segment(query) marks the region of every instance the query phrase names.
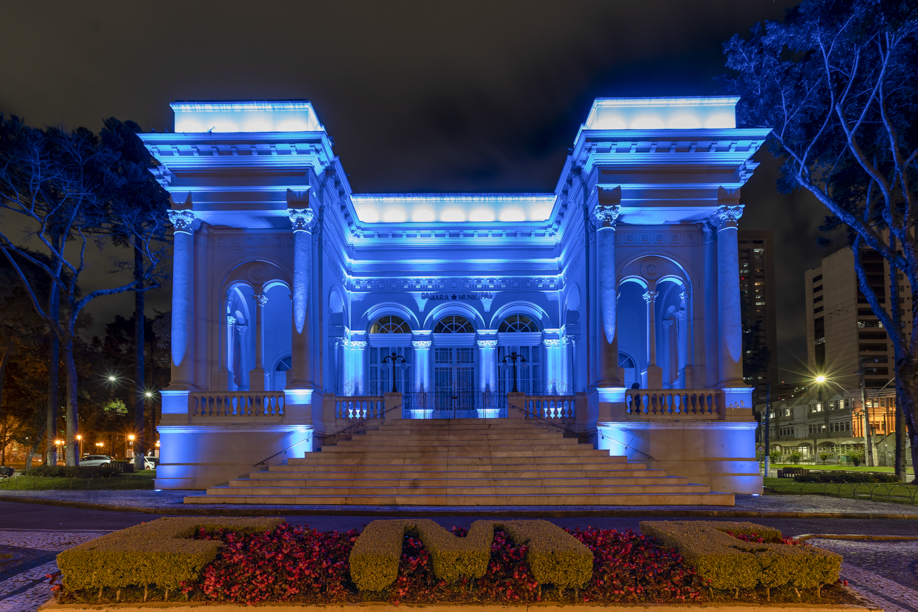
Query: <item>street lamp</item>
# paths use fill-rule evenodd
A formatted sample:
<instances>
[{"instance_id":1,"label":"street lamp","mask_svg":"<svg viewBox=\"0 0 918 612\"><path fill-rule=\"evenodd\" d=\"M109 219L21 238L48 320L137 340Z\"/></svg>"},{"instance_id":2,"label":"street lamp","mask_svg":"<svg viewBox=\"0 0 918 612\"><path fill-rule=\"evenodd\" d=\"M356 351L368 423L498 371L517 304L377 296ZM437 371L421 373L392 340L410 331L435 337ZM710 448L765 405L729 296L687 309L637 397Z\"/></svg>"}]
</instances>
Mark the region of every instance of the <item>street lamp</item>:
<instances>
[{"instance_id":1,"label":"street lamp","mask_svg":"<svg viewBox=\"0 0 918 612\"><path fill-rule=\"evenodd\" d=\"M829 381L825 375L820 374L815 377L814 381L818 386L818 402L819 409L823 412L826 432L828 432L828 412L825 405L824 396L825 384ZM818 455L818 442L817 437L818 433L818 429L813 432L813 457L814 465ZM810 426L808 422L806 426Z\"/></svg>"},{"instance_id":2,"label":"street lamp","mask_svg":"<svg viewBox=\"0 0 918 612\"><path fill-rule=\"evenodd\" d=\"M506 365L509 358L510 362L510 366L512 371L512 393L518 393L517 374L516 365L518 360L521 365L527 361L524 356L517 354L515 351L503 357L503 361Z\"/></svg>"},{"instance_id":3,"label":"street lamp","mask_svg":"<svg viewBox=\"0 0 918 612\"><path fill-rule=\"evenodd\" d=\"M400 363L404 366L408 364L403 356L399 355L395 352L382 358L383 363L390 364L392 376L392 393L397 393L396 378L396 365Z\"/></svg>"}]
</instances>

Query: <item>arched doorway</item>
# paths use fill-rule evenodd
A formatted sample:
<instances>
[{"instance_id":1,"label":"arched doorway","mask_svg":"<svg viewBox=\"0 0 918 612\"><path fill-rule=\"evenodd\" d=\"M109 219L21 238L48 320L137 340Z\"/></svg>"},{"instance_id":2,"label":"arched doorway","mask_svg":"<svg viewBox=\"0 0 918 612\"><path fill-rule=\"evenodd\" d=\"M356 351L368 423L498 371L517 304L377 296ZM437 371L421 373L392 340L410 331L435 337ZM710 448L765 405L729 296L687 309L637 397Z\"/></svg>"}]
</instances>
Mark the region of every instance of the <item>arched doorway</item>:
<instances>
[{"instance_id":1,"label":"arched doorway","mask_svg":"<svg viewBox=\"0 0 918 612\"><path fill-rule=\"evenodd\" d=\"M459 417L472 418L476 417L475 352L474 346L462 346L463 342L454 342L453 339L466 338L475 334L474 326L468 319L459 315L448 315L439 320L434 328L434 356L433 367L434 417L442 417L452 415Z\"/></svg>"}]
</instances>

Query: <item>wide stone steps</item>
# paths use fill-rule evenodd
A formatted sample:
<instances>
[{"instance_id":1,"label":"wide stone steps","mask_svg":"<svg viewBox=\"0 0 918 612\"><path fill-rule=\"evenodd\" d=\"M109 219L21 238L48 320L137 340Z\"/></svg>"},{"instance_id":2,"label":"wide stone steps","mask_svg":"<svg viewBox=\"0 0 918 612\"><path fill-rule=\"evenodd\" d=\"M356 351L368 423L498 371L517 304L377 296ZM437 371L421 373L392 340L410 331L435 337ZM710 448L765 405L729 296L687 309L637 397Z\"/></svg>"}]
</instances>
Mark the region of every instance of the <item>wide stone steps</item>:
<instances>
[{"instance_id":1,"label":"wide stone steps","mask_svg":"<svg viewBox=\"0 0 918 612\"><path fill-rule=\"evenodd\" d=\"M686 478L667 476L664 470L650 470L644 465L580 443L573 437L565 437L560 429L517 419L472 419L389 422L374 430L306 455L207 490L207 495L184 498L186 503L205 504L390 505L427 506L512 506L733 505L733 494L711 493L708 486L689 483Z\"/></svg>"}]
</instances>

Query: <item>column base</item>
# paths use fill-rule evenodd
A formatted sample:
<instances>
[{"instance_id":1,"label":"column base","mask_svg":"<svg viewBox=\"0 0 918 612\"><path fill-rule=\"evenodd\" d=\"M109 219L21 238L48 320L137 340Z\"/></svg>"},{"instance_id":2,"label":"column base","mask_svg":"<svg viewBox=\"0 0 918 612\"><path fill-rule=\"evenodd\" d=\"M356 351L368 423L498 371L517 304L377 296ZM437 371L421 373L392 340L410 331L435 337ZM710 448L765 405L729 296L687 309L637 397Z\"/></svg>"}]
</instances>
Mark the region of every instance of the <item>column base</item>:
<instances>
[{"instance_id":1,"label":"column base","mask_svg":"<svg viewBox=\"0 0 918 612\"><path fill-rule=\"evenodd\" d=\"M249 371L249 391L264 391L269 389L270 383L269 377L263 368L254 368Z\"/></svg>"},{"instance_id":2,"label":"column base","mask_svg":"<svg viewBox=\"0 0 918 612\"><path fill-rule=\"evenodd\" d=\"M663 379L662 368L658 366L650 366L641 372L642 380L642 387L645 389L663 389Z\"/></svg>"}]
</instances>

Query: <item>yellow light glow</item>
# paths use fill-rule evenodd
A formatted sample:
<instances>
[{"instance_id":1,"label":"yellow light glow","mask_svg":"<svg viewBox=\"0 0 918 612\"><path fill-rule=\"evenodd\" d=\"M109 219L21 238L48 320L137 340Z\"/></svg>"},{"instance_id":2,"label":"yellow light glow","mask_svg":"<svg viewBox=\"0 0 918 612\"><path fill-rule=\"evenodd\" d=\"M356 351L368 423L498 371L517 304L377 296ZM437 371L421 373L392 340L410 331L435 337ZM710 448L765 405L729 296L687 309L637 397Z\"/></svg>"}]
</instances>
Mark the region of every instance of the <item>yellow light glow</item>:
<instances>
[{"instance_id":1,"label":"yellow light glow","mask_svg":"<svg viewBox=\"0 0 918 612\"><path fill-rule=\"evenodd\" d=\"M135 436L133 435L129 435L128 437L130 441L134 441L135 440Z\"/></svg>"},{"instance_id":2,"label":"yellow light glow","mask_svg":"<svg viewBox=\"0 0 918 612\"><path fill-rule=\"evenodd\" d=\"M76 435L76 440L82 440L82 436L80 435Z\"/></svg>"},{"instance_id":3,"label":"yellow light glow","mask_svg":"<svg viewBox=\"0 0 918 612\"><path fill-rule=\"evenodd\" d=\"M111 382L115 382L117 380L115 376L109 376L108 379Z\"/></svg>"},{"instance_id":4,"label":"yellow light glow","mask_svg":"<svg viewBox=\"0 0 918 612\"><path fill-rule=\"evenodd\" d=\"M825 382L826 381L826 377L824 375L820 375L816 377L815 381L820 384Z\"/></svg>"}]
</instances>

